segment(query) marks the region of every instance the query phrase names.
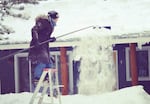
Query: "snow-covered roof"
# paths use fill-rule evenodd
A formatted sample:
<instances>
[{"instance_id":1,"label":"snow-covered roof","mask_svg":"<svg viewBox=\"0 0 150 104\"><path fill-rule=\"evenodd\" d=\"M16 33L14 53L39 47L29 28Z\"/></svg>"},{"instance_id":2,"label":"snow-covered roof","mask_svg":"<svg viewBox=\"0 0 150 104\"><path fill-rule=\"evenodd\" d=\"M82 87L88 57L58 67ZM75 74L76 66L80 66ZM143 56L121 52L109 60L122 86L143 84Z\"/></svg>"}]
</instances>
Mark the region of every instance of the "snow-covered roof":
<instances>
[{"instance_id":1,"label":"snow-covered roof","mask_svg":"<svg viewBox=\"0 0 150 104\"><path fill-rule=\"evenodd\" d=\"M135 43L137 40L139 41L141 37L145 39L149 38L150 32L150 18L150 10L149 6L150 2L149 0L82 0L84 1L78 0L49 0L47 1L41 1L39 5L24 4L20 4L25 6L25 10L23 12L26 16L30 16L30 20L24 20L16 18L10 17L11 16L5 17L4 21L1 23L6 24L13 28L15 32L9 35L4 35L4 38L8 37L8 39L0 41L0 44L15 43L28 43L31 39L31 34L30 30L34 24L34 20L37 15L42 14L47 14L47 12L51 10L55 10L59 12L60 17L54 32L52 35L56 37L58 37L63 34L65 34L78 29L88 26L111 26L111 30L107 31L106 29L106 31L102 29L96 30L98 29L89 29L72 34L69 35L58 39L58 41L66 40L70 40L78 38L82 38L82 36L86 36L96 34L107 36L113 36L115 42L117 38L117 40L124 39L128 38L136 40Z\"/></svg>"}]
</instances>

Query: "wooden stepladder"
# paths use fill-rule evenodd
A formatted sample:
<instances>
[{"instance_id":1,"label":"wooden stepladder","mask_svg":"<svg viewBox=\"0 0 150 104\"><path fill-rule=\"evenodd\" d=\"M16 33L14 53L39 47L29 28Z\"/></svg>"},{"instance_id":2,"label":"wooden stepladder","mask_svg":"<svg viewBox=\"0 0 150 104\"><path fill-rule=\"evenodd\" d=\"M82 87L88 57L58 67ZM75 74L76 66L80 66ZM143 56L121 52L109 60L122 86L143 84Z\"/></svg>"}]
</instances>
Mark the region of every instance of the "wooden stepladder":
<instances>
[{"instance_id":1,"label":"wooden stepladder","mask_svg":"<svg viewBox=\"0 0 150 104\"><path fill-rule=\"evenodd\" d=\"M57 69L50 69L46 68L48 69L44 69L42 74L40 78L33 94L29 104L34 104L34 101L37 96L37 95L40 91L41 87L43 87L43 90L41 91L41 95L38 101L38 104L42 104L44 97L44 96L47 92L47 91L49 87L51 102L48 104L54 104L54 99L53 92L54 94L53 89L56 89L59 102L59 104L61 104L61 98L60 91L60 87L63 87L63 85L59 85L58 78L58 76ZM53 78L52 80L53 75L55 75L55 79L56 83L54 85L53 80ZM45 80L45 78L47 75L48 80Z\"/></svg>"}]
</instances>

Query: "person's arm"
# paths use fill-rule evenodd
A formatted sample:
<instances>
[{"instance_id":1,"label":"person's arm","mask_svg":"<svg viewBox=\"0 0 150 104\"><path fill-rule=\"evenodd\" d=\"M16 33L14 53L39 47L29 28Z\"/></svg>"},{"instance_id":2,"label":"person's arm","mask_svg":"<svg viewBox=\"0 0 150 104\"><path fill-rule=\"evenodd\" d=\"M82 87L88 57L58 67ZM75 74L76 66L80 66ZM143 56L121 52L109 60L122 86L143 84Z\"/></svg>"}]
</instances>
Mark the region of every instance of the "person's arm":
<instances>
[{"instance_id":1,"label":"person's arm","mask_svg":"<svg viewBox=\"0 0 150 104\"><path fill-rule=\"evenodd\" d=\"M39 46L40 43L38 39L38 30L37 26L34 26L32 29L32 39L33 39L35 44L33 45L38 46Z\"/></svg>"}]
</instances>

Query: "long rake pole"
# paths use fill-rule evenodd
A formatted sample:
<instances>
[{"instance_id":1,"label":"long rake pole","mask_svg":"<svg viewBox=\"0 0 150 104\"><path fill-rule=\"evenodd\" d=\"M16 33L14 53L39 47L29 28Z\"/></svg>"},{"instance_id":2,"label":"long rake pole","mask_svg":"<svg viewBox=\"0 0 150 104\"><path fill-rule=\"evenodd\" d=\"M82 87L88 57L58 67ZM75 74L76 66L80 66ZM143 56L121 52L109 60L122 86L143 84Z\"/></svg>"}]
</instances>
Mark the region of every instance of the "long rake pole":
<instances>
[{"instance_id":1,"label":"long rake pole","mask_svg":"<svg viewBox=\"0 0 150 104\"><path fill-rule=\"evenodd\" d=\"M56 39L69 35L83 30L91 28L95 29L97 27L93 26L89 26L76 30L74 30L74 31L63 34L57 37L56 38ZM1 58L0 57L0 61L6 59L15 55L16 54L27 51L28 50L35 47L36 46L32 46L29 48L20 50L16 52L10 54ZM103 27L98 27L99 29L103 28L110 29L112 28L109 26L101 26ZM46 40L46 41L40 43L40 45L42 45L46 43L50 42L50 40Z\"/></svg>"},{"instance_id":2,"label":"long rake pole","mask_svg":"<svg viewBox=\"0 0 150 104\"><path fill-rule=\"evenodd\" d=\"M20 50L16 52L10 54L1 58L0 57L0 61L6 59L15 55L16 54L27 51L28 50L35 47L36 46L32 46L29 48ZM87 26L89 27L85 27L71 32L61 35L55 38L57 39L62 37L65 36L72 34L76 32L81 31L92 27L94 26ZM46 43L50 42L50 40L47 40L39 44L42 45Z\"/></svg>"}]
</instances>

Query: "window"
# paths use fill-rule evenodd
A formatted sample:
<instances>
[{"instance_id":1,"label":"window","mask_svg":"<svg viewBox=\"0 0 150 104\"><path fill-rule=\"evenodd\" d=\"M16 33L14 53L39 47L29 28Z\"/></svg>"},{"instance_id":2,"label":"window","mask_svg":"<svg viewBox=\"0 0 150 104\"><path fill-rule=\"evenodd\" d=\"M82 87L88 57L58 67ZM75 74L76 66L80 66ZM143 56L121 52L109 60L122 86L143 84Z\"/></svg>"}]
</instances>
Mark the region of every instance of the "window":
<instances>
[{"instance_id":1,"label":"window","mask_svg":"<svg viewBox=\"0 0 150 104\"><path fill-rule=\"evenodd\" d=\"M136 52L137 64L138 78L139 81L143 81L150 80L150 47L146 46L147 47L142 47L142 49L140 49L136 48ZM131 81L130 64L130 59L129 52L129 48L126 48L126 79L127 81Z\"/></svg>"},{"instance_id":2,"label":"window","mask_svg":"<svg viewBox=\"0 0 150 104\"><path fill-rule=\"evenodd\" d=\"M27 89L27 90L32 91L32 87L31 80L30 76L31 72L29 69L30 69L29 67L29 63L31 63L26 60L27 59L28 53L18 53L20 54L16 54L15 57L15 92L19 92L23 91ZM69 90L70 92L68 93L73 93L73 70L72 66L73 68L72 62L73 58L72 60L72 51L67 51L67 59L68 63L69 75ZM59 79L61 78L60 75L61 75L60 68L60 53L59 51L55 51L50 53L54 61L55 67L58 69ZM27 86L23 85L24 81L26 81L30 84ZM26 76L26 79L24 79L24 76ZM27 75L28 73L29 75ZM28 77L30 78L27 78ZM29 80L26 80L27 79Z\"/></svg>"}]
</instances>

